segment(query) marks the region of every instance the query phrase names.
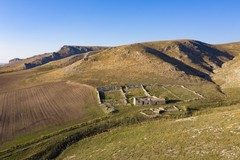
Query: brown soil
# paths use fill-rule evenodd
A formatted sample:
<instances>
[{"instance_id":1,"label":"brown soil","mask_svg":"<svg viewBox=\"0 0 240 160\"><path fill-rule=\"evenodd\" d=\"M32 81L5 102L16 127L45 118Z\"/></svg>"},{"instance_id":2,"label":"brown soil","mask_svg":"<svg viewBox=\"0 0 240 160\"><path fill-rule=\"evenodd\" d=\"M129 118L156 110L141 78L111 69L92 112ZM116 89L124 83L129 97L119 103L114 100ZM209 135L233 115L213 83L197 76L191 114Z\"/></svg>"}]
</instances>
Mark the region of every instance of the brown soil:
<instances>
[{"instance_id":1,"label":"brown soil","mask_svg":"<svg viewBox=\"0 0 240 160\"><path fill-rule=\"evenodd\" d=\"M17 135L30 131L34 129L45 128L52 126L65 124L70 122L83 120L88 115L94 116L98 110L94 107L97 107L97 101L95 93L93 88L89 86L79 84L77 85L69 83L61 82L44 85L29 88L14 90L15 91L0 92L0 142L2 142L12 138ZM91 112L94 114L88 114Z\"/></svg>"}]
</instances>

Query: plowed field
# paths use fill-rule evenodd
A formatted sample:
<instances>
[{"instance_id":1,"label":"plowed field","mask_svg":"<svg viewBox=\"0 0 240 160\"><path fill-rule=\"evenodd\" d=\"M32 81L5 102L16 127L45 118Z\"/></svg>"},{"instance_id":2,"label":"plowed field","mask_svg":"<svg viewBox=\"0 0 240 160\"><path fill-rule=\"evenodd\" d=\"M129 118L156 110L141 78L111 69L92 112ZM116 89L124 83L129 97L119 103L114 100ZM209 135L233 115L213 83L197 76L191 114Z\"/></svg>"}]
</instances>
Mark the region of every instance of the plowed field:
<instances>
[{"instance_id":1,"label":"plowed field","mask_svg":"<svg viewBox=\"0 0 240 160\"><path fill-rule=\"evenodd\" d=\"M59 83L55 83L17 90L13 91L5 92L0 93L0 142L2 142L12 138L17 135L28 132L32 130L48 128L52 126L57 126L68 123L80 121L87 118L93 118L99 114L100 110L97 104L96 94L93 88L89 86L85 85L62 82L57 82Z\"/></svg>"}]
</instances>

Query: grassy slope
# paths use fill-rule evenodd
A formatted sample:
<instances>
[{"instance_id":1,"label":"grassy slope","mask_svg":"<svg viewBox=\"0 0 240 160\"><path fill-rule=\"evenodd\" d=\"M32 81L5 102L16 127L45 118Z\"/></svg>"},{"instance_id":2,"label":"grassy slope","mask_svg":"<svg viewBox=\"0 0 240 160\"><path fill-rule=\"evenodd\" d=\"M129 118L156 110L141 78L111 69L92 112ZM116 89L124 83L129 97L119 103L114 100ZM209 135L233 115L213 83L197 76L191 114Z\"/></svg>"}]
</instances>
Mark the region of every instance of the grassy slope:
<instances>
[{"instance_id":1,"label":"grassy slope","mask_svg":"<svg viewBox=\"0 0 240 160\"><path fill-rule=\"evenodd\" d=\"M46 64L36 67L36 69L34 70L41 71L45 71L54 69L66 66L71 64L81 59L82 59L83 55L81 54L79 55L74 55L58 60L52 61ZM36 60L41 59L41 58L46 56L50 56L52 54L48 53L50 54L45 54L37 56L35 56L31 58L25 59L18 61L7 64L4 66L0 67L0 73L6 73L15 71L19 71L24 69L24 63L29 63Z\"/></svg>"},{"instance_id":2,"label":"grassy slope","mask_svg":"<svg viewBox=\"0 0 240 160\"><path fill-rule=\"evenodd\" d=\"M102 52L98 55L92 56L88 62L69 66L64 69L59 71L55 71L47 76L41 77L43 81L55 78L55 79L64 78L71 78L78 81L87 82L90 84L101 85L112 83L136 83L143 82L160 83L164 82L179 83L195 83L199 81L199 76L210 79L209 75L213 69L219 68L222 64L238 54L239 47L239 43L226 44L220 45L210 45L198 41L188 40L177 40L175 41L165 41L142 43L116 47ZM34 57L4 66L0 68L0 72L3 72L12 68L17 70L23 68L23 62L33 61L45 55L40 55ZM54 63L38 68L41 70L48 70L64 66L53 62ZM71 60L69 59L63 63L69 65ZM67 69L67 74L72 73L70 76L65 74ZM127 75L131 74L131 78ZM57 62L61 63L63 62L59 61ZM68 51L63 51L64 53Z\"/></svg>"},{"instance_id":3,"label":"grassy slope","mask_svg":"<svg viewBox=\"0 0 240 160\"><path fill-rule=\"evenodd\" d=\"M215 46L220 49L230 53L235 56L239 55L240 53L240 42L234 42L236 43L221 44Z\"/></svg>"},{"instance_id":4,"label":"grassy slope","mask_svg":"<svg viewBox=\"0 0 240 160\"><path fill-rule=\"evenodd\" d=\"M214 81L221 85L224 88L229 88L240 87L240 56L237 56L231 61L224 64L222 68L215 70L215 74L212 76Z\"/></svg>"},{"instance_id":5,"label":"grassy slope","mask_svg":"<svg viewBox=\"0 0 240 160\"><path fill-rule=\"evenodd\" d=\"M180 41L166 41L143 43L121 46L105 50L89 57L88 61L78 62L68 66L37 77L37 79L42 81L58 79L70 79L95 86L123 84L177 84L202 83L207 81L205 80L210 80L210 75L215 68L219 68L224 62L229 61L233 56L229 54L218 50L215 46L196 41L186 40L182 40Z\"/></svg>"},{"instance_id":6,"label":"grassy slope","mask_svg":"<svg viewBox=\"0 0 240 160\"><path fill-rule=\"evenodd\" d=\"M150 53L153 53L159 51L168 55L180 61L189 66L205 73L211 73L213 69L221 67L222 63L232 59L232 57L231 53L229 53L225 52L213 45L194 40L177 40L175 41L167 41L153 42L143 43L143 46L144 45L150 48L151 49L148 49Z\"/></svg>"},{"instance_id":7,"label":"grassy slope","mask_svg":"<svg viewBox=\"0 0 240 160\"><path fill-rule=\"evenodd\" d=\"M31 87L48 83L49 82L58 82L62 80L60 79L56 79L58 80L52 81L50 78L47 82L47 80L40 81L36 80L37 77L41 75L43 75L58 68L63 68L61 67L67 66L77 61L82 59L84 56L84 54L79 54L81 55L74 55L69 57L54 61L48 63L41 66L36 67L32 69L25 70L21 70L16 72L4 73L0 74L0 88L1 88L0 92L4 92L6 91L18 89ZM14 63L15 64L10 64L12 65L16 64Z\"/></svg>"},{"instance_id":8,"label":"grassy slope","mask_svg":"<svg viewBox=\"0 0 240 160\"><path fill-rule=\"evenodd\" d=\"M240 141L239 136L240 132L238 123L240 119L240 105L235 105L216 109L209 111L210 113L183 119L173 120L161 120L153 122L149 122L138 125L117 128L108 132L85 139L72 146L63 152L59 159L139 159L214 159L237 159L240 155Z\"/></svg>"},{"instance_id":9,"label":"grassy slope","mask_svg":"<svg viewBox=\"0 0 240 160\"><path fill-rule=\"evenodd\" d=\"M226 44L216 45L216 47L231 54L235 56L235 57L232 61L226 62L228 63L223 64L222 68L215 69L214 72L215 74L212 75L212 79L223 88L230 88L239 87L240 85L240 80L239 82L240 76L239 72L240 70L240 62L239 64L240 56L240 42L235 42L237 43L232 43Z\"/></svg>"}]
</instances>

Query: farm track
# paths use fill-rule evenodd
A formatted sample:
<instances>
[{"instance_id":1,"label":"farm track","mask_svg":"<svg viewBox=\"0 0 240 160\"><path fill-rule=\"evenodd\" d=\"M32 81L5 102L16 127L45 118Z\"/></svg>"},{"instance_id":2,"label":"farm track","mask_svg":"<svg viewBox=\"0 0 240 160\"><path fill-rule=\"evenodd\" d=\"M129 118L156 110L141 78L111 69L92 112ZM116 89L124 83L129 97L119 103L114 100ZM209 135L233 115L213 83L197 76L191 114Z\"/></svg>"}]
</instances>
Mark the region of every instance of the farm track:
<instances>
[{"instance_id":1,"label":"farm track","mask_svg":"<svg viewBox=\"0 0 240 160\"><path fill-rule=\"evenodd\" d=\"M200 97L201 98L205 99L206 98L202 95L193 90L190 89L182 85L181 86L181 87L189 91L190 92L191 92L196 95Z\"/></svg>"},{"instance_id":2,"label":"farm track","mask_svg":"<svg viewBox=\"0 0 240 160\"><path fill-rule=\"evenodd\" d=\"M172 95L178 99L180 99L180 97L175 94L164 86L162 86L162 88Z\"/></svg>"},{"instance_id":3,"label":"farm track","mask_svg":"<svg viewBox=\"0 0 240 160\"><path fill-rule=\"evenodd\" d=\"M0 94L0 144L5 141L11 139L16 136L26 133L35 129L46 129L47 127L61 125L65 124L70 122L79 121L85 118L85 114L87 114L89 108L98 106L97 102L97 98L95 94L94 88L89 86L80 84L76 85L63 82L58 82L45 85L22 89L1 93Z\"/></svg>"}]
</instances>

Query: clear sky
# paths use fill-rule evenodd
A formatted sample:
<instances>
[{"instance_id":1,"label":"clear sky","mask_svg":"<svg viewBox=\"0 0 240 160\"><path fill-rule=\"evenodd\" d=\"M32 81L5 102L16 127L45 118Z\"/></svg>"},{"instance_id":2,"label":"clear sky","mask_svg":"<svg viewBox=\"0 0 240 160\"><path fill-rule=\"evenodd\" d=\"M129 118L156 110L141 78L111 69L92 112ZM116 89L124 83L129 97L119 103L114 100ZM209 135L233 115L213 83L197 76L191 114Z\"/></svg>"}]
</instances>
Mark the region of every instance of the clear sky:
<instances>
[{"instance_id":1,"label":"clear sky","mask_svg":"<svg viewBox=\"0 0 240 160\"><path fill-rule=\"evenodd\" d=\"M57 51L62 45L96 45L113 46L138 42L175 39L195 39L210 43L222 43L240 41L240 0L0 0L0 62L7 62L8 60L16 57L23 58L47 52Z\"/></svg>"}]
</instances>

